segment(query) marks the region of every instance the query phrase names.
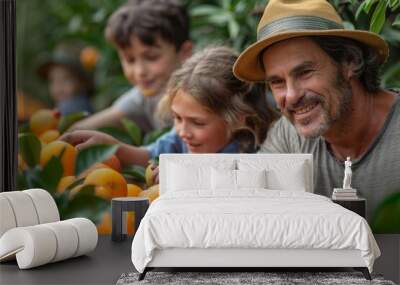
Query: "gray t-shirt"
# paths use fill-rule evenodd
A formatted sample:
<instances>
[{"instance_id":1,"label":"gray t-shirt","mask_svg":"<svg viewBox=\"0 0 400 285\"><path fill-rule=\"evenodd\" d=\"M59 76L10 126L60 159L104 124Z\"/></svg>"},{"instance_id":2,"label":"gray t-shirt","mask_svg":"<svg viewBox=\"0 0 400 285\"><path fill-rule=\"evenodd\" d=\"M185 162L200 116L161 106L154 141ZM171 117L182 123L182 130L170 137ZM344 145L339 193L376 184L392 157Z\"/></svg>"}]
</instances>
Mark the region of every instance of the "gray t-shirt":
<instances>
[{"instance_id":1,"label":"gray t-shirt","mask_svg":"<svg viewBox=\"0 0 400 285\"><path fill-rule=\"evenodd\" d=\"M367 151L358 159L352 161L352 179L351 186L357 189L359 195L367 199L367 220L371 221L375 210L385 197L392 193L400 191L400 97L397 97L386 119L384 126ZM264 142L259 151L265 153L313 153L314 175L314 193L330 197L334 188L341 188L343 184L344 172L344 162L338 160L329 152L325 140L321 137L314 139L306 139L298 134L295 128L286 117L282 117L272 126L268 133L268 137Z\"/></svg>"},{"instance_id":2,"label":"gray t-shirt","mask_svg":"<svg viewBox=\"0 0 400 285\"><path fill-rule=\"evenodd\" d=\"M160 129L168 125L172 125L168 122L163 122L155 116L157 105L163 94L159 94L152 96L146 97L142 94L138 88L132 88L124 94L114 102L113 107L125 113L128 118L134 121L138 124L142 131L147 132L157 129Z\"/></svg>"}]
</instances>

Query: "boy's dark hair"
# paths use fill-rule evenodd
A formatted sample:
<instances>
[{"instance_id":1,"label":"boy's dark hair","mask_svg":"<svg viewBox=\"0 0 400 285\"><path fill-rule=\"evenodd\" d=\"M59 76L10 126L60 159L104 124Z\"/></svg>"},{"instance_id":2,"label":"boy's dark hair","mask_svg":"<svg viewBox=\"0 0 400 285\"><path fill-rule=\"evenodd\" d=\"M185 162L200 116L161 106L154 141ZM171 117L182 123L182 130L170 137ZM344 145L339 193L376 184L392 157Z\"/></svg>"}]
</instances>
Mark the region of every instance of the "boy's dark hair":
<instances>
[{"instance_id":1,"label":"boy's dark hair","mask_svg":"<svg viewBox=\"0 0 400 285\"><path fill-rule=\"evenodd\" d=\"M106 39L112 43L118 48L126 48L130 46L132 37L137 37L145 44L150 45L154 45L158 36L164 40L172 44L179 50L182 44L189 39L189 16L186 8L178 2L174 0L146 0L144 1L134 0L123 6L114 12L109 19L107 25L105 32Z\"/></svg>"}]
</instances>

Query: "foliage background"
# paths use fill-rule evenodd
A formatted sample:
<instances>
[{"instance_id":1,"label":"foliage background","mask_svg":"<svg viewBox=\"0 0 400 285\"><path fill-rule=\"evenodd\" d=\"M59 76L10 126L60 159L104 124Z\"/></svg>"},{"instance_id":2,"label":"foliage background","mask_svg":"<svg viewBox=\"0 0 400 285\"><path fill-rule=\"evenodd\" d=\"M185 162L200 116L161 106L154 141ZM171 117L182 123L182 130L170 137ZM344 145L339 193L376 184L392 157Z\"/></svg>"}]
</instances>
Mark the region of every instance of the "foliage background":
<instances>
[{"instance_id":1,"label":"foliage background","mask_svg":"<svg viewBox=\"0 0 400 285\"><path fill-rule=\"evenodd\" d=\"M105 39L103 33L108 16L127 0L17 0L17 88L28 96L33 97L51 107L46 84L40 80L36 71L41 56L54 50L55 46L65 40L76 39L96 48L101 56L95 70L96 94L93 99L93 104L96 110L100 110L108 106L121 94L130 87L123 75L116 51ZM191 15L191 35L196 47L200 48L209 44L224 44L232 46L239 52L255 41L257 24L268 0L183 0L187 5ZM343 19L346 28L369 30L379 33L390 44L390 57L382 69L382 86L386 88L400 88L400 0L328 0L336 7ZM31 163L31 169L21 175L24 185L21 189L36 187L54 190L60 176L54 175L56 167L61 174L59 158L54 158L48 166L36 167L37 161ZM94 218L105 204L92 195L93 189L88 189L72 201L67 202L66 194L54 195L60 210L66 217L77 210L90 210ZM400 228L399 220L391 213L399 213L400 195L395 196L384 201L373 225L374 232L397 232ZM128 134L128 140L137 145L146 144L148 138L137 138L138 131L132 122L125 122L123 125ZM26 134L20 138L19 146L23 145L22 141L27 141L25 149L29 153L33 152L32 141L36 141L36 145L41 145L32 135ZM101 161L104 157L98 155L90 159L86 157L79 160L87 166L89 162ZM138 172L135 168L127 170L123 173L137 177ZM18 103L20 107L28 102L23 100ZM117 138L124 141L122 137Z\"/></svg>"},{"instance_id":2,"label":"foliage background","mask_svg":"<svg viewBox=\"0 0 400 285\"><path fill-rule=\"evenodd\" d=\"M39 99L47 104L51 104L45 82L39 79L36 73L38 58L46 52L51 52L58 43L67 39L78 39L83 41L88 45L96 47L101 54L101 59L98 63L95 72L97 91L93 101L96 111L105 108L124 91L129 88L128 82L124 79L116 52L112 46L104 40L103 31L108 17L118 7L126 2L125 0L17 0L17 82L18 88L26 93ZM192 38L198 48L211 43L232 45L236 50L241 51L255 40L257 23L267 2L266 0L208 0L204 1L186 0L191 16ZM378 31L389 42L391 50L390 58L383 68L383 87L400 87L400 21L399 12L400 0L331 0L330 2L337 8L345 22L346 27Z\"/></svg>"}]
</instances>

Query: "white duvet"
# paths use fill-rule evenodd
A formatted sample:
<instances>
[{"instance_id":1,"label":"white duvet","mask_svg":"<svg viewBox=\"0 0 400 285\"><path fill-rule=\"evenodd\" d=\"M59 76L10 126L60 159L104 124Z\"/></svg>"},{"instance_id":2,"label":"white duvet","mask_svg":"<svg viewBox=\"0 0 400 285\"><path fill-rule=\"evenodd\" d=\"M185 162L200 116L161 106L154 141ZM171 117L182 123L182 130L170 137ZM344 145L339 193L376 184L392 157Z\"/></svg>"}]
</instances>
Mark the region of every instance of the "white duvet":
<instances>
[{"instance_id":1,"label":"white duvet","mask_svg":"<svg viewBox=\"0 0 400 285\"><path fill-rule=\"evenodd\" d=\"M318 195L305 192L249 189L222 194L218 197L212 196L199 196L197 191L190 191L166 193L152 203L141 223L134 238L132 246L132 261L136 269L141 273L152 259L154 250L168 248L242 248L341 249L359 249L367 267L371 273L374 261L381 254L366 220L358 215L334 203L328 198Z\"/></svg>"}]
</instances>

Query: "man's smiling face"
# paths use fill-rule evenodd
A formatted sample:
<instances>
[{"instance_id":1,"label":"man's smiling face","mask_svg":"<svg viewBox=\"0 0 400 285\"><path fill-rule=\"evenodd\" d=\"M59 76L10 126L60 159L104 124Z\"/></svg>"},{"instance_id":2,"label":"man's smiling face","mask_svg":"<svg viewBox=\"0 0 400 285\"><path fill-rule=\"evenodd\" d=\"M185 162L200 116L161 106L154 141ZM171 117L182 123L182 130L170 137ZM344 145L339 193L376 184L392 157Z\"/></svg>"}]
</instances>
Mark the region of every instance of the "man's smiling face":
<instances>
[{"instance_id":1,"label":"man's smiling face","mask_svg":"<svg viewBox=\"0 0 400 285\"><path fill-rule=\"evenodd\" d=\"M349 82L345 80L342 70L339 67L315 42L308 38L294 38L274 44L265 51L262 58L264 66L266 80L281 111L291 122L296 128L299 134L305 137L316 137L324 134L337 123L341 124L346 117L346 113L351 111L352 94Z\"/></svg>"}]
</instances>

